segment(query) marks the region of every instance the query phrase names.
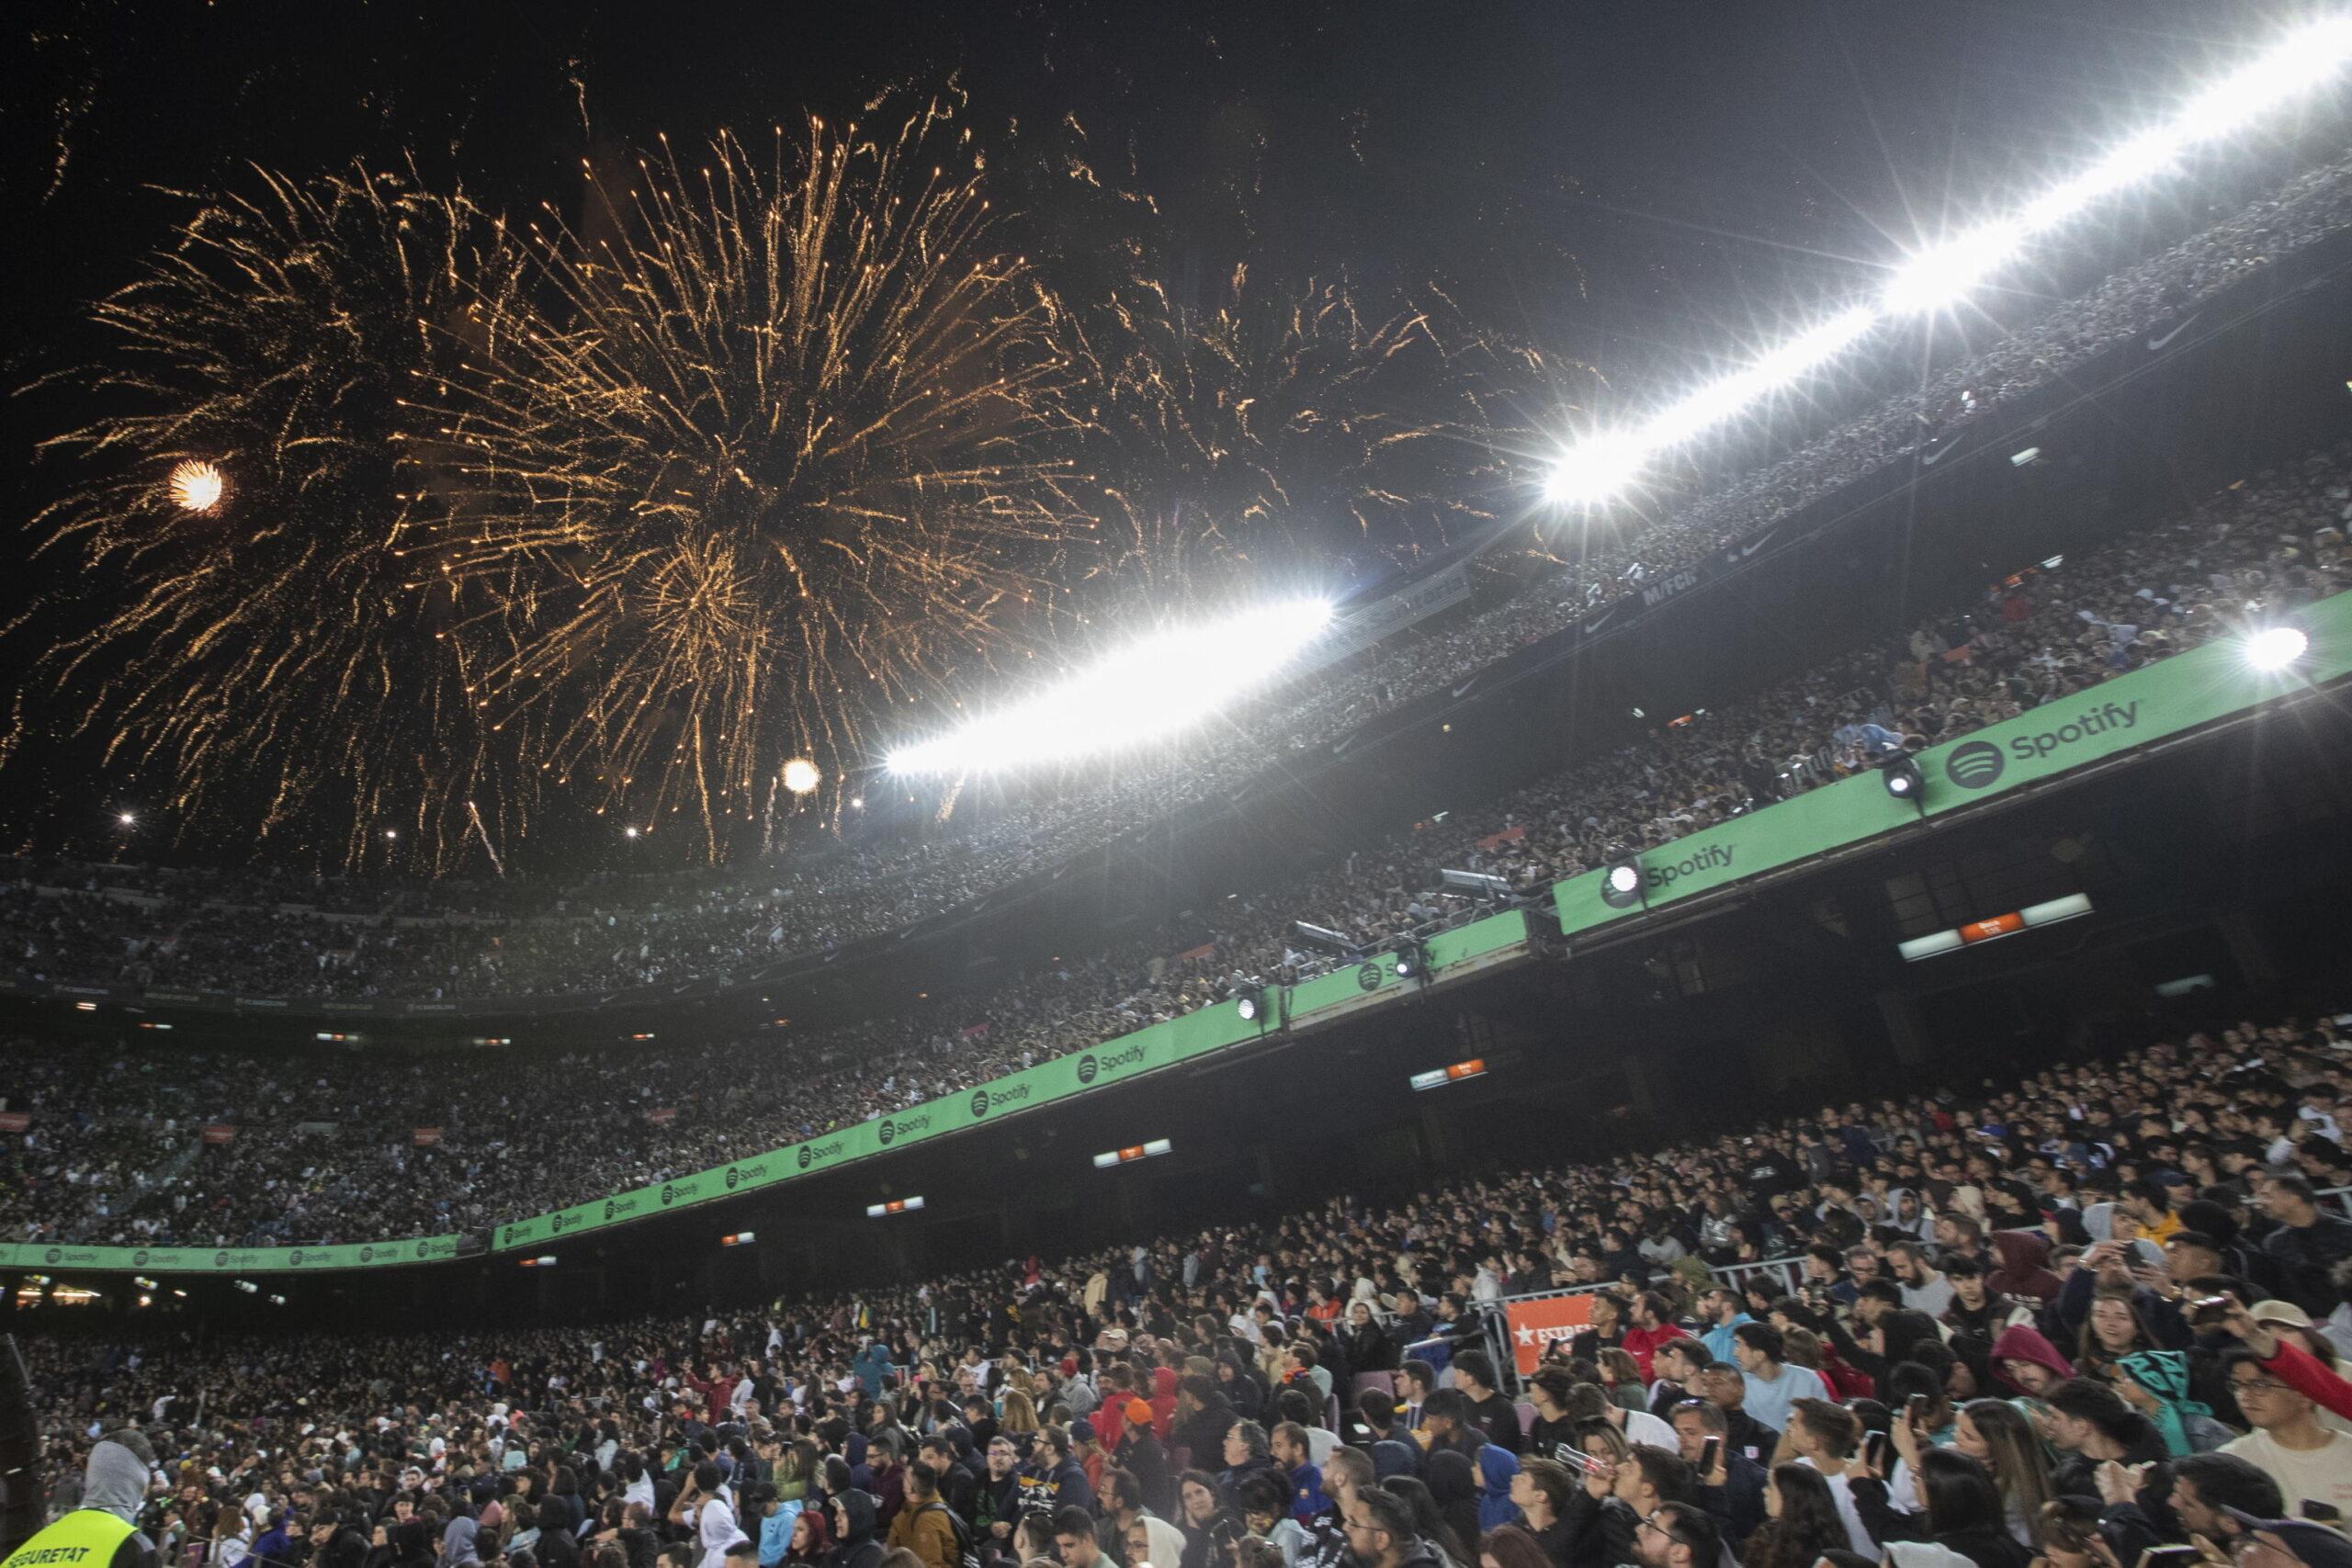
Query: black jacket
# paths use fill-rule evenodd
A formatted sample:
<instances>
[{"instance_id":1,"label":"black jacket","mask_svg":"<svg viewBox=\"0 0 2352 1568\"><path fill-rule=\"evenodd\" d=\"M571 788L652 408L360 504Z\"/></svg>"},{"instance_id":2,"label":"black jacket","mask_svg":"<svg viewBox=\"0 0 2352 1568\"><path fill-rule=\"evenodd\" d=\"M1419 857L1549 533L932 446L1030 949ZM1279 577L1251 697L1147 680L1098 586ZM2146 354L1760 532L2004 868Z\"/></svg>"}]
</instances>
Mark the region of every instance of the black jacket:
<instances>
[{"instance_id":1,"label":"black jacket","mask_svg":"<svg viewBox=\"0 0 2352 1568\"><path fill-rule=\"evenodd\" d=\"M1336 1340L1352 1373L1359 1374L1370 1371L1395 1372L1401 1365L1402 1357L1398 1344L1388 1337L1376 1322L1362 1325L1345 1325L1337 1332Z\"/></svg>"},{"instance_id":2,"label":"black jacket","mask_svg":"<svg viewBox=\"0 0 2352 1568\"><path fill-rule=\"evenodd\" d=\"M1979 1568L2028 1568L2034 1556L2005 1529L1933 1533L1926 1515L1897 1513L1888 1503L1886 1483L1876 1478L1856 1475L1849 1478L1857 1516L1867 1532L1883 1546L1889 1541L1928 1541L1970 1559Z\"/></svg>"},{"instance_id":3,"label":"black jacket","mask_svg":"<svg viewBox=\"0 0 2352 1568\"><path fill-rule=\"evenodd\" d=\"M1736 1549L1767 1517L1764 1494L1767 1476L1765 1467L1735 1451L1724 1454L1725 1482L1721 1487L1698 1484L1691 1499L1717 1521L1727 1542Z\"/></svg>"}]
</instances>

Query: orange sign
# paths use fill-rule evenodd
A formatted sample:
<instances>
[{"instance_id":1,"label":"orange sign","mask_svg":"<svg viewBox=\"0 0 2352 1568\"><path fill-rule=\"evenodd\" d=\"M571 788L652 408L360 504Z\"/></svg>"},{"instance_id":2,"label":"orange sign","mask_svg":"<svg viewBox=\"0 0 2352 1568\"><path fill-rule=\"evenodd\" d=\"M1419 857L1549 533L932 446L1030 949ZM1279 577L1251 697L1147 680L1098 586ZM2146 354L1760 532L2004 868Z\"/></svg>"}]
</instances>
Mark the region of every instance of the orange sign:
<instances>
[{"instance_id":1,"label":"orange sign","mask_svg":"<svg viewBox=\"0 0 2352 1568\"><path fill-rule=\"evenodd\" d=\"M1963 944L1970 944L2017 932L2026 928L2022 914L2012 912L1968 923L1958 928Z\"/></svg>"},{"instance_id":2,"label":"orange sign","mask_svg":"<svg viewBox=\"0 0 2352 1568\"><path fill-rule=\"evenodd\" d=\"M1571 1339L1589 1323L1592 1294L1577 1293L1535 1298L1507 1303L1507 1318L1519 1372L1523 1378L1536 1371L1544 1348L1556 1340Z\"/></svg>"}]
</instances>

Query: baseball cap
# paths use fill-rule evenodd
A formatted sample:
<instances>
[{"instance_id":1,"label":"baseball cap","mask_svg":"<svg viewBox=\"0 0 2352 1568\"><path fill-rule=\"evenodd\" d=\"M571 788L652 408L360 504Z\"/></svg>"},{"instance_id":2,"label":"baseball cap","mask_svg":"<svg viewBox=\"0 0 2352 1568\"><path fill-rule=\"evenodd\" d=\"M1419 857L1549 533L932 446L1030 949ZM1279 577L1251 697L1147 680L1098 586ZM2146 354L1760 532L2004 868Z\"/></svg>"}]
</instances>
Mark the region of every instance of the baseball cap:
<instances>
[{"instance_id":1,"label":"baseball cap","mask_svg":"<svg viewBox=\"0 0 2352 1568\"><path fill-rule=\"evenodd\" d=\"M2263 1519L2233 1507L2224 1510L2247 1531L2263 1531L2274 1534L2289 1551L2310 1568L2352 1568L2352 1540L2331 1528L2311 1520L2293 1518Z\"/></svg>"}]
</instances>

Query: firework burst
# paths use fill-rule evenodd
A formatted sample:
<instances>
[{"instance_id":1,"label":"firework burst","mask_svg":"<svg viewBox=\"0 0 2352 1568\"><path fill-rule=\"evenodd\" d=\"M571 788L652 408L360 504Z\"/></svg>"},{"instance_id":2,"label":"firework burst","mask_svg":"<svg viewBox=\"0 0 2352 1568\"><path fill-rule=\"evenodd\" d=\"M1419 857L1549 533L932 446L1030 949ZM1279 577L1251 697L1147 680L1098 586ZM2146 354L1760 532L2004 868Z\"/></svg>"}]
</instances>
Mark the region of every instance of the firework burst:
<instances>
[{"instance_id":1,"label":"firework burst","mask_svg":"<svg viewBox=\"0 0 2352 1568\"><path fill-rule=\"evenodd\" d=\"M447 373L466 303L497 292L509 270L500 231L464 197L428 195L413 174L356 172L305 183L259 170L256 195L207 203L133 281L95 309L117 351L98 367L52 378L104 412L43 447L95 479L70 491L36 519L45 554L77 578L77 592L51 595L10 628L31 652L7 747L17 757L49 736L55 716L104 740L106 760L156 775L183 833L198 824L264 837L293 828L322 863L356 862L395 819L413 827L401 847L436 864L464 825L440 803L477 772L459 668L435 647L429 605L400 590L391 562L429 503L399 479L412 388ZM84 595L112 612L88 623Z\"/></svg>"},{"instance_id":2,"label":"firework burst","mask_svg":"<svg viewBox=\"0 0 2352 1568\"><path fill-rule=\"evenodd\" d=\"M1084 340L1099 396L1091 468L1100 477L1100 526L1088 569L1115 596L1139 595L1157 604L1221 597L1238 583L1310 577L1322 585L1384 563L1403 566L1493 515L1510 479L1497 445L1510 426L1496 418L1531 381L1533 359L1465 326L1442 292L1368 310L1344 284L1324 281L1288 288L1259 282L1238 265L1200 304L1180 304L1170 288L1136 265L1127 282L1084 315Z\"/></svg>"},{"instance_id":3,"label":"firework burst","mask_svg":"<svg viewBox=\"0 0 2352 1568\"><path fill-rule=\"evenodd\" d=\"M1078 515L1071 499L1074 363L1055 297L1001 235L954 107L935 101L890 132L812 119L763 157L726 134L693 166L664 146L619 182L590 170L586 215L576 227L553 217L530 238L534 286L501 313L483 301L488 344L446 405L466 504L419 558L472 604L458 633L482 671L477 704L492 728L534 725L536 762L559 783L587 786L599 808L644 824L682 817L717 856L746 824L767 844L789 806L785 763L812 758L837 782L882 714L934 698L944 680L996 659Z\"/></svg>"}]
</instances>

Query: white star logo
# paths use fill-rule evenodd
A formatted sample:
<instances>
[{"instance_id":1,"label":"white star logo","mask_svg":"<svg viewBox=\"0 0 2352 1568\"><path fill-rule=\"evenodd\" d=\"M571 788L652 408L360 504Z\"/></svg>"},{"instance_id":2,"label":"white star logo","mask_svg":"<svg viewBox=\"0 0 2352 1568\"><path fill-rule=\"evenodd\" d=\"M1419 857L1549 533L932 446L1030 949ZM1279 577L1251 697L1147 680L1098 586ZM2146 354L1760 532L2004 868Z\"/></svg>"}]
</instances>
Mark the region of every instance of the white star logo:
<instances>
[{"instance_id":1,"label":"white star logo","mask_svg":"<svg viewBox=\"0 0 2352 1568\"><path fill-rule=\"evenodd\" d=\"M1517 1342L1522 1346L1533 1346L1536 1341L1535 1332L1531 1326L1521 1325L1515 1332Z\"/></svg>"}]
</instances>

